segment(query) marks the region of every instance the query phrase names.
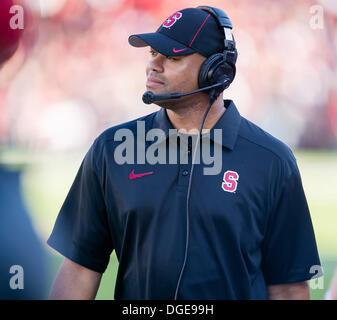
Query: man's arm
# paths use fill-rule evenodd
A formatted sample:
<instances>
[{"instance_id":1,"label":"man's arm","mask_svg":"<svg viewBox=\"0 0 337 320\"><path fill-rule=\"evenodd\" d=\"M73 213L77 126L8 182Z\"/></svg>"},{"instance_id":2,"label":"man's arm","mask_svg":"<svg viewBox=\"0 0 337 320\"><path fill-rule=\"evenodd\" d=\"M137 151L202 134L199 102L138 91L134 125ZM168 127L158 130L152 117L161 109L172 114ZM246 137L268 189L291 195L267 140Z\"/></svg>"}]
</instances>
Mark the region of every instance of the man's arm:
<instances>
[{"instance_id":1,"label":"man's arm","mask_svg":"<svg viewBox=\"0 0 337 320\"><path fill-rule=\"evenodd\" d=\"M82 266L66 258L65 258L58 272L53 284L49 297L50 300L94 300L101 280L102 274L89 269Z\"/></svg>"},{"instance_id":2,"label":"man's arm","mask_svg":"<svg viewBox=\"0 0 337 320\"><path fill-rule=\"evenodd\" d=\"M310 298L310 293L308 285L306 281L302 282L289 284L276 285L268 286L268 296L269 300L309 300Z\"/></svg>"}]
</instances>

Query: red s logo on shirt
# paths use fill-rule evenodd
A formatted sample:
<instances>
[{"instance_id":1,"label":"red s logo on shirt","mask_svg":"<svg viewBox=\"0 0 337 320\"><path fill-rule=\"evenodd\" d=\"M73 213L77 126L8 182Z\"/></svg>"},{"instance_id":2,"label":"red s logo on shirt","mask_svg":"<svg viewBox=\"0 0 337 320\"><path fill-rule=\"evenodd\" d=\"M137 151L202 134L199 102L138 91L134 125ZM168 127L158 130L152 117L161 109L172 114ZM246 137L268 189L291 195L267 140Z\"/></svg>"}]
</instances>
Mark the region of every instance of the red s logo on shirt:
<instances>
[{"instance_id":1,"label":"red s logo on shirt","mask_svg":"<svg viewBox=\"0 0 337 320\"><path fill-rule=\"evenodd\" d=\"M239 174L237 172L228 170L224 173L222 185L222 189L227 192L235 192L237 188L239 178Z\"/></svg>"},{"instance_id":2,"label":"red s logo on shirt","mask_svg":"<svg viewBox=\"0 0 337 320\"><path fill-rule=\"evenodd\" d=\"M169 28L174 25L174 23L182 17L182 13L181 12L177 12L171 15L171 16L167 18L163 24L163 27L168 28Z\"/></svg>"}]
</instances>

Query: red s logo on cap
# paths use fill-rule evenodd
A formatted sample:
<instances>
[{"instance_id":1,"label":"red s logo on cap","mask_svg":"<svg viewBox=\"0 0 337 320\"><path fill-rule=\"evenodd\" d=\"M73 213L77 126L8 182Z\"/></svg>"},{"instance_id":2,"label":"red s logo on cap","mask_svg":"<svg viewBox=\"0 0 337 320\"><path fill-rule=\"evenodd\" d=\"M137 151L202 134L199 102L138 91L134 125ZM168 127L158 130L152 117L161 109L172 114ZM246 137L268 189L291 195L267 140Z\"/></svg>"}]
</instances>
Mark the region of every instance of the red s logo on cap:
<instances>
[{"instance_id":1,"label":"red s logo on cap","mask_svg":"<svg viewBox=\"0 0 337 320\"><path fill-rule=\"evenodd\" d=\"M167 18L163 24L163 27L168 28L169 28L174 25L176 21L180 19L182 17L182 13L181 12L177 12L171 15L171 16Z\"/></svg>"}]
</instances>

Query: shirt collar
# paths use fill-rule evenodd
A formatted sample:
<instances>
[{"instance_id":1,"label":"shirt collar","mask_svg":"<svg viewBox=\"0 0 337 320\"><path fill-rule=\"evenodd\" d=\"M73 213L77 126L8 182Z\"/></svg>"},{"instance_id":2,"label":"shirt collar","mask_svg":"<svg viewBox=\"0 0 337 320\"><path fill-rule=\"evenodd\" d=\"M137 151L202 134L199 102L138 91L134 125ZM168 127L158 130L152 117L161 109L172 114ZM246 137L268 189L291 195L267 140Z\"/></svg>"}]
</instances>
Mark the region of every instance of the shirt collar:
<instances>
[{"instance_id":1,"label":"shirt collar","mask_svg":"<svg viewBox=\"0 0 337 320\"><path fill-rule=\"evenodd\" d=\"M239 130L241 120L241 116L234 103L232 100L224 100L224 104L226 111L222 115L214 126L210 131L210 139L214 141L214 129L222 129L222 145L226 147L231 150L233 150L235 145ZM168 138L170 133L168 129L174 129L172 124L167 115L165 108L161 108L155 115L153 121L152 128L158 128L162 130L165 134L165 138Z\"/></svg>"}]
</instances>

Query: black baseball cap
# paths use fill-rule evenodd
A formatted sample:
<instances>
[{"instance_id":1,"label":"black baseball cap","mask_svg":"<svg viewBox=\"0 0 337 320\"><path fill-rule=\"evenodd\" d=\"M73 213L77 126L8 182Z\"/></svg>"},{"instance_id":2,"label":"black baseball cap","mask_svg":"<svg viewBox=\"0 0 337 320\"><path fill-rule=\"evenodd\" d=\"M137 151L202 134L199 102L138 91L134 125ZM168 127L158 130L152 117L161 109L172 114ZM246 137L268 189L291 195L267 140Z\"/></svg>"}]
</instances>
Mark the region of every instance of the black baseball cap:
<instances>
[{"instance_id":1,"label":"black baseball cap","mask_svg":"<svg viewBox=\"0 0 337 320\"><path fill-rule=\"evenodd\" d=\"M148 33L131 35L128 40L131 45L135 47L141 47L150 46L158 52L166 56L178 56L191 54L197 52L208 58L212 54L224 51L224 30L219 24L216 18L211 14L199 8L188 8L178 11L169 16L157 30L155 33Z\"/></svg>"}]
</instances>

